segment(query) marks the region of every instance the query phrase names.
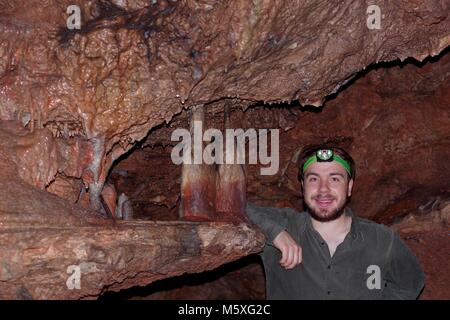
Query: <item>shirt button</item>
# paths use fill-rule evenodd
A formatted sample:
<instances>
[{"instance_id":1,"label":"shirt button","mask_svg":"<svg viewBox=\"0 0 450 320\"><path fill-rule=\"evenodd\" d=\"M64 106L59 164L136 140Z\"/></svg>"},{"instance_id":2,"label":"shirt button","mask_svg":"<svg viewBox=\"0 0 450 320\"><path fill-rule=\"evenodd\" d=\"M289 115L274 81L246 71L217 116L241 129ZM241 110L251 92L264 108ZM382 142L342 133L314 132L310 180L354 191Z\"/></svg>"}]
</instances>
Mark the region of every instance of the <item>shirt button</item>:
<instances>
[{"instance_id":1,"label":"shirt button","mask_svg":"<svg viewBox=\"0 0 450 320\"><path fill-rule=\"evenodd\" d=\"M327 268L330 269L331 269L331 265L328 265Z\"/></svg>"},{"instance_id":2,"label":"shirt button","mask_svg":"<svg viewBox=\"0 0 450 320\"><path fill-rule=\"evenodd\" d=\"M330 295L331 293L331 291L327 291L327 295Z\"/></svg>"},{"instance_id":3,"label":"shirt button","mask_svg":"<svg viewBox=\"0 0 450 320\"><path fill-rule=\"evenodd\" d=\"M321 241L321 245L324 245L326 243L322 242Z\"/></svg>"}]
</instances>

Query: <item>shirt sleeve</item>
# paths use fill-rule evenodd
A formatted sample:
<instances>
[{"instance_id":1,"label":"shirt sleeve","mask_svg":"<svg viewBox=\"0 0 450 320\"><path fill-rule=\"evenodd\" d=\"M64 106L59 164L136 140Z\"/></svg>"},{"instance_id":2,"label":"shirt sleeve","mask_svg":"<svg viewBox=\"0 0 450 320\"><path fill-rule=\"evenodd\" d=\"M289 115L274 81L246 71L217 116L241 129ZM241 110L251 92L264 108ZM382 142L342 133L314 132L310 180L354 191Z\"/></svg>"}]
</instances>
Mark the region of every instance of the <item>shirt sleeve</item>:
<instances>
[{"instance_id":1,"label":"shirt sleeve","mask_svg":"<svg viewBox=\"0 0 450 320\"><path fill-rule=\"evenodd\" d=\"M408 300L417 299L424 285L425 276L415 256L396 233L394 234L389 266L386 276L386 287L384 291L386 299L393 299Z\"/></svg>"},{"instance_id":2,"label":"shirt sleeve","mask_svg":"<svg viewBox=\"0 0 450 320\"><path fill-rule=\"evenodd\" d=\"M266 241L268 244L272 244L277 235L284 230L286 230L288 221L287 214L285 210L272 207L259 207L249 202L247 204L246 211L247 215L251 221L253 223L260 227L260 228L266 237Z\"/></svg>"}]
</instances>

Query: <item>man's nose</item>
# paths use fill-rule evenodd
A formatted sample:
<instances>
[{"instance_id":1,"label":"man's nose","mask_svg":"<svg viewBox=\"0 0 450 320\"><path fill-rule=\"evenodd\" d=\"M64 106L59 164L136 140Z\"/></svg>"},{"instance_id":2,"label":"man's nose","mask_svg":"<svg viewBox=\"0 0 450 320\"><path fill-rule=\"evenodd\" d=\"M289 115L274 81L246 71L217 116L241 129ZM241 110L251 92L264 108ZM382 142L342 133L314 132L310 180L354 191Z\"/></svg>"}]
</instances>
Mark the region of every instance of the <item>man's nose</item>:
<instances>
[{"instance_id":1,"label":"man's nose","mask_svg":"<svg viewBox=\"0 0 450 320\"><path fill-rule=\"evenodd\" d=\"M320 180L319 191L322 192L326 192L330 190L329 187L328 181L326 179L322 179Z\"/></svg>"}]
</instances>

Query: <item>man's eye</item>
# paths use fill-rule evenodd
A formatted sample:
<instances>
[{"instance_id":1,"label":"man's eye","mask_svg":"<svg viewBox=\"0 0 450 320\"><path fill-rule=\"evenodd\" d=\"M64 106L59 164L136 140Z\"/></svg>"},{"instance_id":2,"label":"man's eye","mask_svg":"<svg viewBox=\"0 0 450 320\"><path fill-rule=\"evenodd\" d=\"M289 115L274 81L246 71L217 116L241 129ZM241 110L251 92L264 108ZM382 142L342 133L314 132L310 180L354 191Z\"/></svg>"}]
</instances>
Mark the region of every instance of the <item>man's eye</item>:
<instances>
[{"instance_id":1,"label":"man's eye","mask_svg":"<svg viewBox=\"0 0 450 320\"><path fill-rule=\"evenodd\" d=\"M335 182L339 182L340 180L340 179L336 177L332 177L332 181Z\"/></svg>"},{"instance_id":2,"label":"man's eye","mask_svg":"<svg viewBox=\"0 0 450 320\"><path fill-rule=\"evenodd\" d=\"M311 177L310 179L309 177L309 182L313 182L317 180L317 178L315 177Z\"/></svg>"}]
</instances>

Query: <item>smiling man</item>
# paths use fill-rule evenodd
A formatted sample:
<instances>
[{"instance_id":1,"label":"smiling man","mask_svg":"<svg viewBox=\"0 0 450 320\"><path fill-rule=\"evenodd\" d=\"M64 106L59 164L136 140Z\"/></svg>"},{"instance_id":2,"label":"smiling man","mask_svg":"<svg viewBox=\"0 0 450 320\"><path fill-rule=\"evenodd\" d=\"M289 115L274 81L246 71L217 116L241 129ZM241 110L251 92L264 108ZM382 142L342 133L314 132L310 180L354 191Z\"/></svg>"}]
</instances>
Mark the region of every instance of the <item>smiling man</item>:
<instances>
[{"instance_id":1,"label":"smiling man","mask_svg":"<svg viewBox=\"0 0 450 320\"><path fill-rule=\"evenodd\" d=\"M356 216L347 205L349 199L352 193L355 176L355 164L351 156L344 150L335 146L319 145L305 148L299 158L299 176L301 183L306 211L301 213L289 208L258 207L251 203L247 204L247 214L252 221L261 227L267 238L266 246L261 254L266 274L267 299L416 299L422 290L424 283L424 275L415 257L398 236L387 227Z\"/></svg>"}]
</instances>

